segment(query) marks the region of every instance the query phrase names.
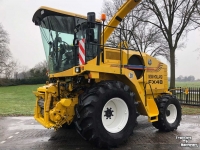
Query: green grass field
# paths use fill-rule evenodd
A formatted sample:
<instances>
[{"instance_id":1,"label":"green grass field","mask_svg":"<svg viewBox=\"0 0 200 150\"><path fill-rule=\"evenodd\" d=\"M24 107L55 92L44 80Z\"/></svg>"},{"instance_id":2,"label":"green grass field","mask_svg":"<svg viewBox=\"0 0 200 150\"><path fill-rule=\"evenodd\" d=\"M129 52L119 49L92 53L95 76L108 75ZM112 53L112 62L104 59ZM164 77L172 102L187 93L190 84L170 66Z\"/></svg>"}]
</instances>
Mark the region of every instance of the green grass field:
<instances>
[{"instance_id":1,"label":"green grass field","mask_svg":"<svg viewBox=\"0 0 200 150\"><path fill-rule=\"evenodd\" d=\"M35 97L32 91L36 91L38 89L36 88L42 85L22 85L20 86L14 86L4 87L0 87L0 115L3 116L11 116L28 115L32 115L33 113L35 102Z\"/></svg>"},{"instance_id":2,"label":"green grass field","mask_svg":"<svg viewBox=\"0 0 200 150\"><path fill-rule=\"evenodd\" d=\"M19 86L14 86L4 87L0 87L0 116L19 116L23 115L24 116L28 116L33 115L34 108L35 104L35 97L32 91L35 91L39 86L43 86L41 85L23 85ZM194 106L190 106L184 105L182 109L184 115L187 114L200 114L200 106L196 107ZM191 87L193 84L194 83L190 83ZM186 84L182 83L184 84L180 83L184 86Z\"/></svg>"},{"instance_id":3,"label":"green grass field","mask_svg":"<svg viewBox=\"0 0 200 150\"><path fill-rule=\"evenodd\" d=\"M199 87L200 89L200 82L199 81L197 82L176 82L175 85L177 87L184 87L182 88L189 87Z\"/></svg>"}]
</instances>

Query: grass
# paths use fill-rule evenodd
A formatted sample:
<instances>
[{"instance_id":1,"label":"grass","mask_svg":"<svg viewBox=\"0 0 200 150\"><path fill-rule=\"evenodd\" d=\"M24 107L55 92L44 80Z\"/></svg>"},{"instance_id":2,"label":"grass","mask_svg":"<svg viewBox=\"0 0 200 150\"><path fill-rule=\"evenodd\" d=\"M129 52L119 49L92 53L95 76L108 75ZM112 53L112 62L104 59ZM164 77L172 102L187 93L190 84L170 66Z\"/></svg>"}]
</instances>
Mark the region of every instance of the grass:
<instances>
[{"instance_id":1,"label":"grass","mask_svg":"<svg viewBox=\"0 0 200 150\"><path fill-rule=\"evenodd\" d=\"M200 115L200 106L192 106L186 105L182 105L182 114L185 115L198 115L196 114Z\"/></svg>"},{"instance_id":2,"label":"grass","mask_svg":"<svg viewBox=\"0 0 200 150\"><path fill-rule=\"evenodd\" d=\"M176 82L175 85L176 87L180 87L184 88L189 87L199 87L200 89L200 81L195 81L197 82ZM170 84L169 83L169 85L170 85Z\"/></svg>"},{"instance_id":3,"label":"grass","mask_svg":"<svg viewBox=\"0 0 200 150\"><path fill-rule=\"evenodd\" d=\"M26 116L29 115L33 115L33 112L35 104L35 97L32 91L35 91L40 85L23 85L19 86L14 86L4 87L0 87L0 116L18 116L22 115Z\"/></svg>"},{"instance_id":4,"label":"grass","mask_svg":"<svg viewBox=\"0 0 200 150\"><path fill-rule=\"evenodd\" d=\"M1 87L0 88L0 116L32 116L34 112L35 101L35 97L32 91L35 91L39 86L43 86L41 85L22 85L20 86ZM183 105L182 108L183 115L187 115L200 114L200 106L193 106Z\"/></svg>"}]
</instances>

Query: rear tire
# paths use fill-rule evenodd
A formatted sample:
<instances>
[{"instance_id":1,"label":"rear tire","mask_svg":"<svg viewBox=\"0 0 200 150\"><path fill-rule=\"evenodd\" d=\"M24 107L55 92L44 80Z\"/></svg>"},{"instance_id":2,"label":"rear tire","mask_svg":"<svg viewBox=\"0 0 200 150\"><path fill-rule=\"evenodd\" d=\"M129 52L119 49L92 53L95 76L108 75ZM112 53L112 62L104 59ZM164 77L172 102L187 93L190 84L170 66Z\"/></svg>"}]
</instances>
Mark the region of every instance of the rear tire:
<instances>
[{"instance_id":1,"label":"rear tire","mask_svg":"<svg viewBox=\"0 0 200 150\"><path fill-rule=\"evenodd\" d=\"M136 123L137 113L136 108L136 104L134 101L134 93L130 91L129 87L118 81L105 81L99 83L92 87L88 89L82 94L79 97L79 105L76 110L75 125L76 123L78 133L86 140L100 148L106 148L115 147L120 144L127 140L132 133Z\"/></svg>"},{"instance_id":2,"label":"rear tire","mask_svg":"<svg viewBox=\"0 0 200 150\"><path fill-rule=\"evenodd\" d=\"M182 114L181 110L181 106L179 102L176 98L175 96L169 95L162 95L157 98L157 104L159 111L158 121L152 123L154 127L162 131L166 131L167 132L172 131L177 129L177 128L180 124Z\"/></svg>"}]
</instances>

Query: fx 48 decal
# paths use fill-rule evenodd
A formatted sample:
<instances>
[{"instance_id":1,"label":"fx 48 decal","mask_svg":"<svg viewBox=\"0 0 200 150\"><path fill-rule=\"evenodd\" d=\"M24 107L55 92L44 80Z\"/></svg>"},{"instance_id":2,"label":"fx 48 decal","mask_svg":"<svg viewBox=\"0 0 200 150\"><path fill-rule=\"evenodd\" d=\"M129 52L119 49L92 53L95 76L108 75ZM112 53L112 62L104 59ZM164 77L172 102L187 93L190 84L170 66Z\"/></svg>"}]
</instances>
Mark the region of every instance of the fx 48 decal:
<instances>
[{"instance_id":1,"label":"fx 48 decal","mask_svg":"<svg viewBox=\"0 0 200 150\"><path fill-rule=\"evenodd\" d=\"M163 80L148 80L148 83L151 84L163 84Z\"/></svg>"}]
</instances>

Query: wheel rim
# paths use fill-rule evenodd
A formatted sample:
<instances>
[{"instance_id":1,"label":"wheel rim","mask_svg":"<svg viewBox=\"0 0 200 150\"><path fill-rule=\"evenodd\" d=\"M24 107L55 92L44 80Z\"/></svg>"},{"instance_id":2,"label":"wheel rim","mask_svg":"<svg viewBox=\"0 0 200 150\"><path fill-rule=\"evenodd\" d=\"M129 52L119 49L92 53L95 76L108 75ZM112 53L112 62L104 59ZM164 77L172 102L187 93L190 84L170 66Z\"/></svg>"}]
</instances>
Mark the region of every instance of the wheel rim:
<instances>
[{"instance_id":1,"label":"wheel rim","mask_svg":"<svg viewBox=\"0 0 200 150\"><path fill-rule=\"evenodd\" d=\"M177 117L177 109L175 105L174 104L170 104L170 106L169 104L166 110L166 118L169 124L170 123L174 123Z\"/></svg>"},{"instance_id":2,"label":"wheel rim","mask_svg":"<svg viewBox=\"0 0 200 150\"><path fill-rule=\"evenodd\" d=\"M120 132L126 125L128 121L129 113L128 107L127 105L122 99L118 98L112 98L105 104L103 109L102 112L102 122L104 127L108 132L115 133Z\"/></svg>"}]
</instances>

